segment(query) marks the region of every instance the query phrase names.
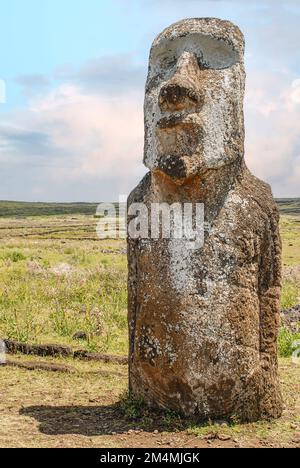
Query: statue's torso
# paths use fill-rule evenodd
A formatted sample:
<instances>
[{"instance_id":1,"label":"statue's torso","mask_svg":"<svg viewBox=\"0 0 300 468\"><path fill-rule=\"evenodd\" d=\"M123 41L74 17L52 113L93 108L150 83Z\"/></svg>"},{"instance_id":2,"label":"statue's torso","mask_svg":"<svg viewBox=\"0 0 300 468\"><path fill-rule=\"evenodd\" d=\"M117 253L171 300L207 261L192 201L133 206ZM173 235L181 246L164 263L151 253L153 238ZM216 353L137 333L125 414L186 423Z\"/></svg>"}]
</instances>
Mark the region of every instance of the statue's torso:
<instances>
[{"instance_id":1,"label":"statue's torso","mask_svg":"<svg viewBox=\"0 0 300 468\"><path fill-rule=\"evenodd\" d=\"M155 399L163 404L166 395L174 394L174 402L178 397L185 412L193 412L195 408L186 408L190 401L198 401L198 412L203 415L231 412L235 397L245 385L255 385L256 373L260 374L260 271L263 255L263 241L268 222L267 216L263 214L259 205L250 197L241 197L238 191L232 190L228 195L222 208L205 233L204 245L198 249L189 249L186 241L175 239L143 239L132 241L136 262L136 308L134 320L134 358L139 368L137 374L143 373L143 384L148 381L151 392L155 392ZM146 192L145 202L154 201ZM220 386L225 398L220 400ZM152 386L153 381L159 381L159 385Z\"/></svg>"}]
</instances>

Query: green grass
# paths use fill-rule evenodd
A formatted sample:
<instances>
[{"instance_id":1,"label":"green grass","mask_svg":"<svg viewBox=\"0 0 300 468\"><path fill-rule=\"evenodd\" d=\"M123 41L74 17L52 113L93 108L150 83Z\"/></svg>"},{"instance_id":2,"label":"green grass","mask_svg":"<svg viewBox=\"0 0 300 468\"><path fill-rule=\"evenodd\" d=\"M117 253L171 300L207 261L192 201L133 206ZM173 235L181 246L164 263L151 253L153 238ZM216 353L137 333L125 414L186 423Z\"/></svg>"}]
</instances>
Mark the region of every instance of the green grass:
<instances>
[{"instance_id":1,"label":"green grass","mask_svg":"<svg viewBox=\"0 0 300 468\"><path fill-rule=\"evenodd\" d=\"M126 390L120 397L119 406L123 416L129 420L134 421L144 417L146 409L144 401L142 398L137 398L128 393Z\"/></svg>"},{"instance_id":2,"label":"green grass","mask_svg":"<svg viewBox=\"0 0 300 468\"><path fill-rule=\"evenodd\" d=\"M300 215L295 216L287 215L289 216L281 215L280 227L283 246L283 266L293 266L300 265Z\"/></svg>"},{"instance_id":3,"label":"green grass","mask_svg":"<svg viewBox=\"0 0 300 468\"><path fill-rule=\"evenodd\" d=\"M13 263L17 263L18 262L26 259L26 257L22 252L16 251L14 251L10 252L10 251L6 253L1 257L7 260L11 260Z\"/></svg>"},{"instance_id":4,"label":"green grass","mask_svg":"<svg viewBox=\"0 0 300 468\"><path fill-rule=\"evenodd\" d=\"M86 347L91 350L105 351L123 354L127 352L127 321L126 256L113 253L123 245L123 241L80 242L71 239L66 242L59 240L10 238L1 240L0 267L0 336L22 341L43 343L51 341L77 346ZM87 337L85 342L73 340L73 335L79 331L84 331ZM111 253L101 253L105 249Z\"/></svg>"},{"instance_id":5,"label":"green grass","mask_svg":"<svg viewBox=\"0 0 300 468\"><path fill-rule=\"evenodd\" d=\"M299 297L300 293L299 286L298 282L295 280L286 279L283 283L282 293L281 298L281 305L283 309L287 309L292 307L298 304L299 302Z\"/></svg>"},{"instance_id":6,"label":"green grass","mask_svg":"<svg viewBox=\"0 0 300 468\"><path fill-rule=\"evenodd\" d=\"M0 336L33 343L56 342L95 351L102 351L120 354L127 353L127 260L124 254L125 240L110 240L100 241L96 235L96 221L93 216L77 215L53 216L37 216L25 219L12 219L0 218ZM286 266L285 270L281 303L283 308L290 308L299 302L300 290L300 255L295 247L300 239L298 218L284 215L281 220L281 229L283 240L283 261ZM289 352L292 338L283 333L280 338L280 354L286 356ZM76 340L72 337L78 332L84 332L86 340Z\"/></svg>"},{"instance_id":7,"label":"green grass","mask_svg":"<svg viewBox=\"0 0 300 468\"><path fill-rule=\"evenodd\" d=\"M300 333L292 333L288 330L285 328L281 328L278 338L278 343L279 355L282 357L290 357L293 353L293 352L299 348L299 344L297 343L300 339Z\"/></svg>"},{"instance_id":8,"label":"green grass","mask_svg":"<svg viewBox=\"0 0 300 468\"><path fill-rule=\"evenodd\" d=\"M128 346L127 321L127 263L124 240L98 240L95 233L96 221L92 214L37 216L37 212L26 219L0 218L0 336L32 343L55 343L68 345L77 348L123 355L127 353ZM83 446L91 444L89 437L77 435L78 427L89 428L97 446L107 442L115 447L115 437L106 434L122 432L125 440L117 439L120 445L129 446L135 442L127 435L128 429L144 428L147 445L152 432L157 428L163 437L172 432L176 446L182 446L177 440L181 433L187 433L197 441L206 438L216 444L229 437L247 446L253 442L269 441L274 444L292 444L295 431L290 425L300 427L299 406L299 369L293 363L290 357L295 349L294 342L300 338L300 334L293 334L284 328L280 330L278 343L280 358L280 376L286 409L282 419L252 424L240 424L235 418L227 425L210 421L203 424L184 421L171 411L152 412L142 401L134 399L124 392L127 387L127 367L115 365L76 361L60 358L54 360L76 366L76 374L57 374L2 367L1 392L3 399L0 405L3 443L10 446L13 442L19 446L56 444L59 438L62 447L68 444ZM281 218L284 272L282 307L289 308L300 302L300 246L299 217L288 215ZM22 416L22 407L41 407L38 413L46 412L44 424L56 425L58 404L63 415L70 405L74 414L74 420L69 429L70 416L59 421L59 431L64 423L68 432L50 436L43 434L28 416ZM112 404L113 418L108 406L104 434L99 436L99 411L106 411L106 405ZM82 330L87 337L83 340L74 340L73 335ZM158 434L152 434L152 444L158 447ZM21 356L22 362L37 358Z\"/></svg>"}]
</instances>

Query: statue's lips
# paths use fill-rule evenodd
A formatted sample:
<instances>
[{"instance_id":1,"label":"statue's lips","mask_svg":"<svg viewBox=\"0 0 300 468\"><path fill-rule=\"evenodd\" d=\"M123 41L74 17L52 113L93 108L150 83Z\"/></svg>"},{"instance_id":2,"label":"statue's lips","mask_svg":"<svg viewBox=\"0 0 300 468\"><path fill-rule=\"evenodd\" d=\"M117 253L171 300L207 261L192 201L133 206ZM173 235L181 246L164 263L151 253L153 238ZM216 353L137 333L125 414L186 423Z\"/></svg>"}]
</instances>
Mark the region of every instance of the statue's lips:
<instances>
[{"instance_id":1,"label":"statue's lips","mask_svg":"<svg viewBox=\"0 0 300 468\"><path fill-rule=\"evenodd\" d=\"M179 157L182 157L183 155L190 156L196 153L203 139L203 126L201 120L197 114L189 114L185 113L170 114L161 118L157 123L156 130L156 134L158 154L161 156L171 155Z\"/></svg>"},{"instance_id":2,"label":"statue's lips","mask_svg":"<svg viewBox=\"0 0 300 468\"><path fill-rule=\"evenodd\" d=\"M157 123L157 128L161 130L167 129L173 129L177 127L188 128L188 127L193 128L195 129L200 127L200 123L194 118L193 119L191 115L184 113L178 113L174 114L171 114L167 116L162 117Z\"/></svg>"}]
</instances>

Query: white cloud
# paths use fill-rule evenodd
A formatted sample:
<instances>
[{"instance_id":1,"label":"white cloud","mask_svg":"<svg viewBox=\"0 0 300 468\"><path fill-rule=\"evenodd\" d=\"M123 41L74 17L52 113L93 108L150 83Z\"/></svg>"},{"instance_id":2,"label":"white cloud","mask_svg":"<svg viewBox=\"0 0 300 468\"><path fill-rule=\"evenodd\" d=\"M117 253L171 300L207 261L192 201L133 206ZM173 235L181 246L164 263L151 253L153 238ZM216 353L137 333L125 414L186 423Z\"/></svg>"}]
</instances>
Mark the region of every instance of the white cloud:
<instances>
[{"instance_id":1,"label":"white cloud","mask_svg":"<svg viewBox=\"0 0 300 468\"><path fill-rule=\"evenodd\" d=\"M10 162L15 165L30 163L33 167L40 164L42 154L47 161L47 167L41 167L41 177L46 180L45 191L52 185L76 184L97 183L99 188L95 191L94 200L100 200L118 196L119 192L129 191L143 171L141 165L143 154L143 134L142 95L136 92L111 96L83 94L78 87L70 85L62 85L41 99L31 101L27 111L13 113L6 125L6 134L2 133L2 150L6 140L6 157L9 143ZM29 143L33 145L40 140L47 143L33 161ZM41 193L40 181L36 180L35 184L24 184L28 191ZM109 188L104 183L110 179L113 185ZM25 142L28 147L25 152Z\"/></svg>"},{"instance_id":2,"label":"white cloud","mask_svg":"<svg viewBox=\"0 0 300 468\"><path fill-rule=\"evenodd\" d=\"M120 192L128 192L137 182L144 171L142 167L143 145L143 84L148 64L136 62L131 54L116 54L116 56L100 57L88 61L80 67L62 66L50 77L39 75L22 76L17 79L29 101L26 109L1 114L0 148L3 176L0 198L8 197L34 199L37 192L41 199L64 200L112 199ZM249 2L245 5L235 1L158 1L144 2L147 7L147 16L141 22L140 29L135 30L135 34L140 34L144 57L155 34L170 23L185 16L220 16L235 21L245 33L247 48L246 58L248 75L245 107L246 111L246 160L253 173L270 183L276 196L300 196L300 108L299 31L299 7L296 1L281 2L277 1ZM163 14L157 15L157 2Z\"/></svg>"},{"instance_id":3,"label":"white cloud","mask_svg":"<svg viewBox=\"0 0 300 468\"><path fill-rule=\"evenodd\" d=\"M2 142L0 149L1 161L13 166L20 171L20 167L25 166L27 170L23 172L23 192L18 198L28 198L39 195L41 199L48 199L52 187L56 187L54 193L60 196L66 190L72 193L68 198L85 200L89 192L89 199L99 200L106 199L116 199L119 193L128 193L145 171L142 166L143 146L143 96L141 92L134 91L110 95L102 94L86 94L77 86L67 84L59 86L39 99L31 100L27 110L11 114L5 128L1 128ZM253 173L270 183L276 196L299 196L300 178L300 79L291 79L290 75L283 71L277 74L257 73L249 73L245 106L246 110L246 160ZM7 198L3 192L0 197Z\"/></svg>"},{"instance_id":4,"label":"white cloud","mask_svg":"<svg viewBox=\"0 0 300 468\"><path fill-rule=\"evenodd\" d=\"M290 111L292 111L296 109L300 106L300 79L295 79L292 83L290 87L287 91L283 93L283 97L284 97L286 101L287 107Z\"/></svg>"},{"instance_id":5,"label":"white cloud","mask_svg":"<svg viewBox=\"0 0 300 468\"><path fill-rule=\"evenodd\" d=\"M300 196L300 79L292 80L290 75L260 73L249 77L249 81L246 102L246 159L251 170L259 177L270 183L276 196L281 197Z\"/></svg>"},{"instance_id":6,"label":"white cloud","mask_svg":"<svg viewBox=\"0 0 300 468\"><path fill-rule=\"evenodd\" d=\"M120 54L112 56L102 56L86 62L80 67L76 69L69 66L63 66L58 68L54 74L55 78L63 82L70 82L77 85L87 93L95 94L97 92L104 94L118 93L131 91L143 86L147 71L147 67L142 63L136 62L135 57L131 54Z\"/></svg>"}]
</instances>

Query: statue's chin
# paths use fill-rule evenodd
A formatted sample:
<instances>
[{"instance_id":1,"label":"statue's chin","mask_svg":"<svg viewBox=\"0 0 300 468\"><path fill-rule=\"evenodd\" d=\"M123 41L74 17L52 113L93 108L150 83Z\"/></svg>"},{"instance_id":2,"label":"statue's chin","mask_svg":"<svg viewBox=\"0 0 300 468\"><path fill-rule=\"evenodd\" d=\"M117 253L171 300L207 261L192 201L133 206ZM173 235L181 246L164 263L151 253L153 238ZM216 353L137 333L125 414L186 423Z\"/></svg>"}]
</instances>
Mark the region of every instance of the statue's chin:
<instances>
[{"instance_id":1,"label":"statue's chin","mask_svg":"<svg viewBox=\"0 0 300 468\"><path fill-rule=\"evenodd\" d=\"M155 165L154 170L164 174L175 181L177 183L182 184L187 180L192 178L205 172L205 168L202 165L201 160L201 156L199 154L192 156L188 156L168 155L160 156L159 159Z\"/></svg>"},{"instance_id":2,"label":"statue's chin","mask_svg":"<svg viewBox=\"0 0 300 468\"><path fill-rule=\"evenodd\" d=\"M156 168L168 176L174 179L185 179L187 176L188 168L184 157L180 157L177 155L170 155L166 156L161 156L157 165Z\"/></svg>"},{"instance_id":3,"label":"statue's chin","mask_svg":"<svg viewBox=\"0 0 300 468\"><path fill-rule=\"evenodd\" d=\"M155 173L161 176L165 177L177 185L184 185L189 180L193 177L197 175L196 173L190 173L185 165L185 161L177 157L177 162L173 164L168 164L164 163L155 165L156 166L150 170Z\"/></svg>"}]
</instances>

